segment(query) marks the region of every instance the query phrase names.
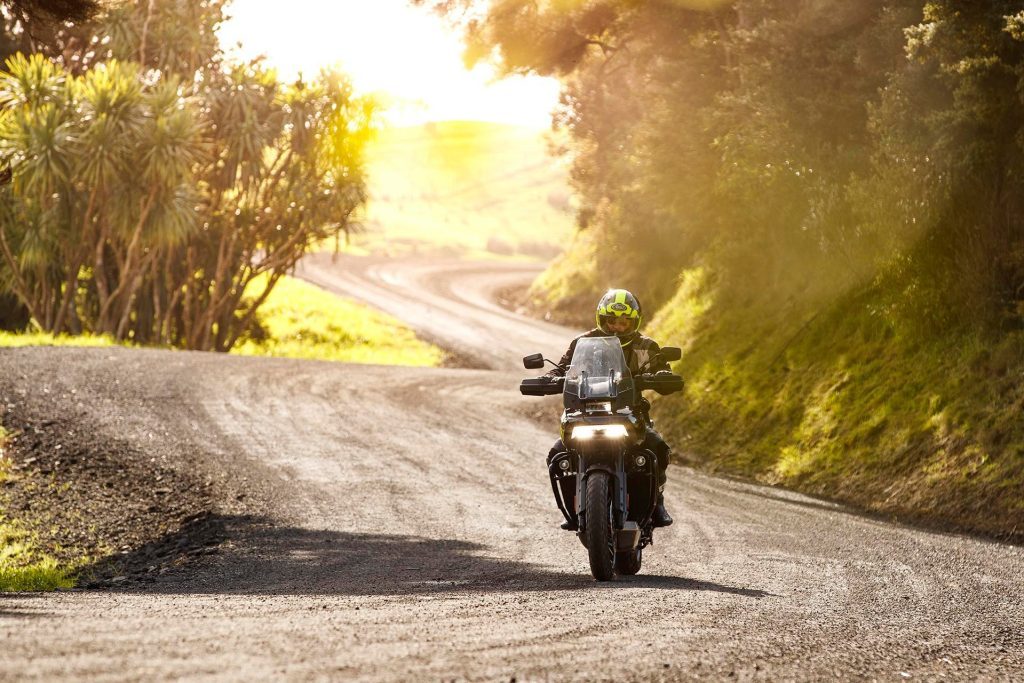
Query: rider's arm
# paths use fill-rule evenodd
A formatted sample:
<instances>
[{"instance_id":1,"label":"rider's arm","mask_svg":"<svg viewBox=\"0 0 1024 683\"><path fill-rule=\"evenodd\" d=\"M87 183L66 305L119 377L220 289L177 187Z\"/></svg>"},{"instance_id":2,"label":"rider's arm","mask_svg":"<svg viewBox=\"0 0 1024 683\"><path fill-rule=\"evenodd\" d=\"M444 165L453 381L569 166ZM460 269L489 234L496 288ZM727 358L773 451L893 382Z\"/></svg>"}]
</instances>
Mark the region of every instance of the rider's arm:
<instances>
[{"instance_id":1,"label":"rider's arm","mask_svg":"<svg viewBox=\"0 0 1024 683\"><path fill-rule=\"evenodd\" d=\"M667 361L662 360L662 361L653 363L649 369L648 372L654 373L662 371L672 371ZM652 342L650 351L651 357L653 357L660 352L660 347L656 342Z\"/></svg>"},{"instance_id":2,"label":"rider's arm","mask_svg":"<svg viewBox=\"0 0 1024 683\"><path fill-rule=\"evenodd\" d=\"M567 350L558 363L559 367L551 368L544 376L553 378L564 377L566 371L562 368L568 368L570 363L577 343L577 339L574 339L570 344Z\"/></svg>"}]
</instances>

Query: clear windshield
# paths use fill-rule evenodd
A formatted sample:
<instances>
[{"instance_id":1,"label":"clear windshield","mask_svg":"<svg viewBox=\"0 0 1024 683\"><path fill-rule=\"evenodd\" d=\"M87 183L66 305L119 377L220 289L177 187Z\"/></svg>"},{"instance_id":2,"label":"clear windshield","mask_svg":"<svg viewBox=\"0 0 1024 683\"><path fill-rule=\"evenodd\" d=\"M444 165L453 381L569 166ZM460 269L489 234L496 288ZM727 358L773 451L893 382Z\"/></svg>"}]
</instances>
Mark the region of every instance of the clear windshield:
<instances>
[{"instance_id":1,"label":"clear windshield","mask_svg":"<svg viewBox=\"0 0 1024 683\"><path fill-rule=\"evenodd\" d=\"M631 386L631 376L619 340L615 337L589 337L578 340L565 380L565 394L581 399L614 398Z\"/></svg>"}]
</instances>

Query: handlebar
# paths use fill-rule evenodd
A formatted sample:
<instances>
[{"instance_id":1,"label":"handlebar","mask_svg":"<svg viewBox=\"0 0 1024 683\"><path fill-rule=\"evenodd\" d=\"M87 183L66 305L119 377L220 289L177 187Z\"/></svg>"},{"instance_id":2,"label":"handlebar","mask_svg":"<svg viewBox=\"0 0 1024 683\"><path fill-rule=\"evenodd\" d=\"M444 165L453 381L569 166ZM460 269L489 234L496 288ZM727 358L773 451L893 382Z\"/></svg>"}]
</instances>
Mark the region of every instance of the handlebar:
<instances>
[{"instance_id":1,"label":"handlebar","mask_svg":"<svg viewBox=\"0 0 1024 683\"><path fill-rule=\"evenodd\" d=\"M663 371L655 374L647 373L634 377L635 387L638 391L653 390L663 396L683 390L683 379L678 375ZM538 377L521 380L520 388L521 394L529 396L545 396L563 393L565 377Z\"/></svg>"},{"instance_id":2,"label":"handlebar","mask_svg":"<svg viewBox=\"0 0 1024 683\"><path fill-rule=\"evenodd\" d=\"M683 379L678 375L664 371L652 374L646 373L635 377L635 386L638 391L649 390L653 390L662 395L666 395L683 390Z\"/></svg>"},{"instance_id":3,"label":"handlebar","mask_svg":"<svg viewBox=\"0 0 1024 683\"><path fill-rule=\"evenodd\" d=\"M564 388L564 377L559 377L555 378L549 377L539 377L521 380L520 388L521 394L531 396L541 396L554 395L562 393Z\"/></svg>"}]
</instances>

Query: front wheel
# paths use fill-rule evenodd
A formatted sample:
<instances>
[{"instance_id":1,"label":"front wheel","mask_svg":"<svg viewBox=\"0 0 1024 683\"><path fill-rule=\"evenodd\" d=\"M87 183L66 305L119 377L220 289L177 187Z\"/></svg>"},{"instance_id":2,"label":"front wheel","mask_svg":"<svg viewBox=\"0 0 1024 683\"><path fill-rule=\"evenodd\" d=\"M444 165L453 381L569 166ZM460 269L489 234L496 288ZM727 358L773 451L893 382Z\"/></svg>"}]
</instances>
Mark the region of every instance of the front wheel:
<instances>
[{"instance_id":1,"label":"front wheel","mask_svg":"<svg viewBox=\"0 0 1024 683\"><path fill-rule=\"evenodd\" d=\"M585 538L592 574L597 581L608 581L615 578L615 539L612 518L613 512L611 502L610 488L611 477L605 472L594 472L588 477L586 491L586 519Z\"/></svg>"}]
</instances>

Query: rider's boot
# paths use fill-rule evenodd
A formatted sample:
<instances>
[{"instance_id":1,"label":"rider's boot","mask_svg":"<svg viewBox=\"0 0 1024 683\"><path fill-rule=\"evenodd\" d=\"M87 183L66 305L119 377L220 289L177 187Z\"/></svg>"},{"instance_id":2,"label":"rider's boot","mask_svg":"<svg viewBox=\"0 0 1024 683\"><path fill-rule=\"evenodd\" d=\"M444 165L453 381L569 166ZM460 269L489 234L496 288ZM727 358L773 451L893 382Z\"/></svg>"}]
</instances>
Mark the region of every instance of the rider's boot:
<instances>
[{"instance_id":1,"label":"rider's boot","mask_svg":"<svg viewBox=\"0 0 1024 683\"><path fill-rule=\"evenodd\" d=\"M578 524L568 521L564 521L560 526L561 530L572 531L578 531Z\"/></svg>"},{"instance_id":2,"label":"rider's boot","mask_svg":"<svg viewBox=\"0 0 1024 683\"><path fill-rule=\"evenodd\" d=\"M652 517L652 522L654 527L665 527L669 526L673 523L673 519L665 508L663 492L659 491L655 508Z\"/></svg>"}]
</instances>

